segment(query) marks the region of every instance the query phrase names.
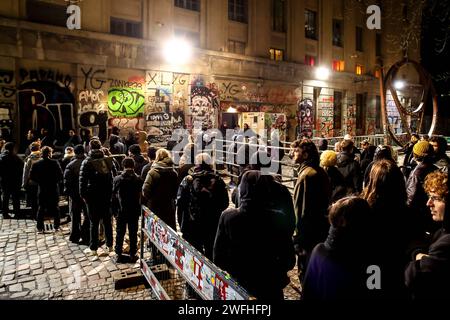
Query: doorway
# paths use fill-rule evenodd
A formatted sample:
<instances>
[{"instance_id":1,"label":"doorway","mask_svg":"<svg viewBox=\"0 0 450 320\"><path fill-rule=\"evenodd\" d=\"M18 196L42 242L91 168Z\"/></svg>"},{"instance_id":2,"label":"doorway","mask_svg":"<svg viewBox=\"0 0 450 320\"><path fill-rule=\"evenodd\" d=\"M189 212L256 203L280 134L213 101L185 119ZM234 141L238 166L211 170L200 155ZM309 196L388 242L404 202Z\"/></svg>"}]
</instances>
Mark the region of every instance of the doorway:
<instances>
[{"instance_id":1,"label":"doorway","mask_svg":"<svg viewBox=\"0 0 450 320\"><path fill-rule=\"evenodd\" d=\"M222 122L221 126L225 121L227 123L227 127L230 129L234 129L239 123L239 114L237 113L222 113Z\"/></svg>"}]
</instances>

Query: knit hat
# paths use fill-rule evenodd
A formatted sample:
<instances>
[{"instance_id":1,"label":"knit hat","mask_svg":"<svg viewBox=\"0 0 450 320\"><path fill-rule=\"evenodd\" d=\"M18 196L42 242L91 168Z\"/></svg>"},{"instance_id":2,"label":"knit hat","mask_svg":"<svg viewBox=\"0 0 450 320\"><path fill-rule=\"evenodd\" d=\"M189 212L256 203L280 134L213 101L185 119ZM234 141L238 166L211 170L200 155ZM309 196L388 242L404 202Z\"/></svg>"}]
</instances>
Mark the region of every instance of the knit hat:
<instances>
[{"instance_id":1,"label":"knit hat","mask_svg":"<svg viewBox=\"0 0 450 320\"><path fill-rule=\"evenodd\" d=\"M419 157L424 157L431 154L432 152L432 148L428 141L422 140L420 141L419 141L414 145L413 150L414 155L418 156Z\"/></svg>"},{"instance_id":2,"label":"knit hat","mask_svg":"<svg viewBox=\"0 0 450 320\"><path fill-rule=\"evenodd\" d=\"M74 151L75 155L80 155L85 153L85 149L84 149L83 145L78 145L74 147Z\"/></svg>"}]
</instances>

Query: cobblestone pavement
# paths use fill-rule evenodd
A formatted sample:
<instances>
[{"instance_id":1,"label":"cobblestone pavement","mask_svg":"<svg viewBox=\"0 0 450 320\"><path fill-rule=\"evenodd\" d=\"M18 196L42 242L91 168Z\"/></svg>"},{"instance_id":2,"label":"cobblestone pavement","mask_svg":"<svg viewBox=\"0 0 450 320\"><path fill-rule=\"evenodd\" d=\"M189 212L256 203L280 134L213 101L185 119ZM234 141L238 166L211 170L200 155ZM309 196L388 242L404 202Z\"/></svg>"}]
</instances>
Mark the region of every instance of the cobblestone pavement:
<instances>
[{"instance_id":1,"label":"cobblestone pavement","mask_svg":"<svg viewBox=\"0 0 450 320\"><path fill-rule=\"evenodd\" d=\"M139 264L114 264L111 258L113 253L109 254L99 249L99 257L86 255L83 251L87 246L73 244L68 240L69 234L69 224L62 225L61 231L47 231L43 234L37 234L34 220L4 219L0 216L0 299L30 299L34 300L51 299L60 299L69 300L73 299L98 300L118 299L123 300L148 300L155 299L151 292L142 285L122 290L114 290L113 272L128 269L139 269Z\"/></svg>"}]
</instances>

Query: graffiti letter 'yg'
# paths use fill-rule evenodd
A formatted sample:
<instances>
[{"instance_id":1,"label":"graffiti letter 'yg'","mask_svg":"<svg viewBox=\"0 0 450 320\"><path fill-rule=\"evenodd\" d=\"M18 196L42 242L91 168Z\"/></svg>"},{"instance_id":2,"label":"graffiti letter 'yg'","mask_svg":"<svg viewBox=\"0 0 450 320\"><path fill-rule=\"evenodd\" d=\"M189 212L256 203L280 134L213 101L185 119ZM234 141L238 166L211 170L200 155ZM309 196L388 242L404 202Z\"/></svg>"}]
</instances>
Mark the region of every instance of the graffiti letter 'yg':
<instances>
[{"instance_id":1,"label":"graffiti letter 'yg'","mask_svg":"<svg viewBox=\"0 0 450 320\"><path fill-rule=\"evenodd\" d=\"M367 14L371 14L368 18L366 22L367 28L371 30L376 29L381 29L381 10L379 6L375 5L369 5L366 11Z\"/></svg>"},{"instance_id":2,"label":"graffiti letter 'yg'","mask_svg":"<svg viewBox=\"0 0 450 320\"><path fill-rule=\"evenodd\" d=\"M67 20L66 25L69 30L77 29L81 29L81 11L79 6L75 5L71 5L67 7L66 13L70 15Z\"/></svg>"}]
</instances>

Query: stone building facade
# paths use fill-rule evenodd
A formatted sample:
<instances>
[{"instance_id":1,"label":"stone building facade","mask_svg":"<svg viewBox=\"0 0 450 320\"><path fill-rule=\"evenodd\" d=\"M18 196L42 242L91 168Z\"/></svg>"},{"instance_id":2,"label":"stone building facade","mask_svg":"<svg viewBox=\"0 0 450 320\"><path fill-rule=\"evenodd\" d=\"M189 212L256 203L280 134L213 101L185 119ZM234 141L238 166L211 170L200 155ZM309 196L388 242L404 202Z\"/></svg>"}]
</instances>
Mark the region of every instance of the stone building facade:
<instances>
[{"instance_id":1,"label":"stone building facade","mask_svg":"<svg viewBox=\"0 0 450 320\"><path fill-rule=\"evenodd\" d=\"M286 140L291 141L299 135L321 136L361 135L379 133L382 127L379 103L380 89L376 71L380 65L387 67L404 56L400 43L401 24L397 23L399 15L409 16L396 1L381 1L381 30L370 30L367 26L367 5L364 1L348 0L113 0L53 1L3 0L0 4L0 122L4 136L9 132L14 140L24 142L27 130L46 128L62 142L71 128L106 139L113 125L121 128L124 135L127 130L144 130L157 140L163 140L176 128L184 126L189 128L202 123L218 128L225 120L229 126L248 124L255 129L270 129L274 123L285 122ZM172 36L183 37L192 43L194 50L190 63L178 66L164 60L162 47ZM81 30L68 30L66 7L71 4L80 6ZM332 70L328 80L317 80L315 73L318 66L324 66ZM420 46L407 48L409 58L419 60ZM395 109L390 120L395 121Z\"/></svg>"}]
</instances>

